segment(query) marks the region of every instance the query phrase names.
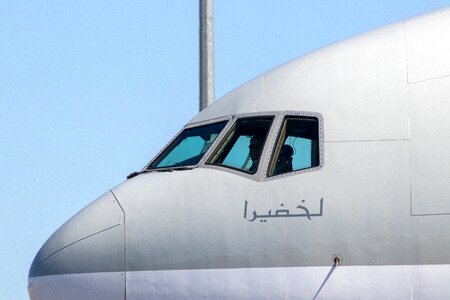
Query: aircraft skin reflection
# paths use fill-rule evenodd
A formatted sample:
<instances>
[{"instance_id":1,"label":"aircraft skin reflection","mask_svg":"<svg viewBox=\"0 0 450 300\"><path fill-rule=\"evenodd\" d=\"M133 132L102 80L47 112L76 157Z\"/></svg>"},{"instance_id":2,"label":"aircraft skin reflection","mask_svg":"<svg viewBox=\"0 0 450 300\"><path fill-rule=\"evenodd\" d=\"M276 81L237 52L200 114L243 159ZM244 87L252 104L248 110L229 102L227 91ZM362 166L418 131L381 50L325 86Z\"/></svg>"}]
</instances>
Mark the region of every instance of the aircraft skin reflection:
<instances>
[{"instance_id":1,"label":"aircraft skin reflection","mask_svg":"<svg viewBox=\"0 0 450 300\"><path fill-rule=\"evenodd\" d=\"M237 88L195 116L149 165L93 202L58 229L40 249L30 269L28 284L30 299L314 299L450 299L450 203L448 199L450 192L450 117L450 9L444 9L385 27L326 47L274 69ZM172 151L200 142L199 155L189 156L190 151ZM259 162L256 172L247 166Z\"/></svg>"}]
</instances>

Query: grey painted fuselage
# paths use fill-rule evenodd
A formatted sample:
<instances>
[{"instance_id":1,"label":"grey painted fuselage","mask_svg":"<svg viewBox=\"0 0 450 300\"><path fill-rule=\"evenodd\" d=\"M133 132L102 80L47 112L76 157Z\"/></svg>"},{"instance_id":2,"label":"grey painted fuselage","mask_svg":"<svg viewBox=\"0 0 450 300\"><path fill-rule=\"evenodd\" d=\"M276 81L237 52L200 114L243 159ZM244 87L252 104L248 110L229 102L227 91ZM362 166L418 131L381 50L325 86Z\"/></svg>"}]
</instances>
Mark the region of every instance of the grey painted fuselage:
<instances>
[{"instance_id":1,"label":"grey painted fuselage","mask_svg":"<svg viewBox=\"0 0 450 300\"><path fill-rule=\"evenodd\" d=\"M197 165L187 170L156 170L139 175L110 190L63 225L41 248L29 270L30 299L56 299L63 290L70 299L145 299L152 298L177 299L181 297L194 299L225 298L309 299L320 297L336 299L355 298L450 298L450 183L450 118L450 10L446 9L389 26L327 47L283 65L237 88L194 117L187 127L193 127L227 119L227 125ZM285 115L317 117L320 123L320 165L309 169L268 177L269 166ZM245 116L274 116L256 174L251 174L207 163L235 122ZM302 212L283 217L280 205L292 211L299 206L304 207ZM340 266L333 266L334 257L340 257ZM268 210L281 213L275 218Z\"/></svg>"}]
</instances>

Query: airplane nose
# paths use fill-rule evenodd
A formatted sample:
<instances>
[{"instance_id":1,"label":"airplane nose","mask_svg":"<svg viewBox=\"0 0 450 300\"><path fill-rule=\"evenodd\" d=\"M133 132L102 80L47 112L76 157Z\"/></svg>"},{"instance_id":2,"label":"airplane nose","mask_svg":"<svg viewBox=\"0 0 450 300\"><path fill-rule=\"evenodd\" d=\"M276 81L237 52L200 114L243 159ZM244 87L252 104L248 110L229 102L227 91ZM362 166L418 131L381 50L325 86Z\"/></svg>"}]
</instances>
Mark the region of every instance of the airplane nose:
<instances>
[{"instance_id":1,"label":"airplane nose","mask_svg":"<svg viewBox=\"0 0 450 300\"><path fill-rule=\"evenodd\" d=\"M109 191L93 202L70 219L63 225L46 241L37 254L30 268L28 280L28 291L31 300L40 299L124 299L125 293L125 266L124 229L125 213L114 195Z\"/></svg>"}]
</instances>

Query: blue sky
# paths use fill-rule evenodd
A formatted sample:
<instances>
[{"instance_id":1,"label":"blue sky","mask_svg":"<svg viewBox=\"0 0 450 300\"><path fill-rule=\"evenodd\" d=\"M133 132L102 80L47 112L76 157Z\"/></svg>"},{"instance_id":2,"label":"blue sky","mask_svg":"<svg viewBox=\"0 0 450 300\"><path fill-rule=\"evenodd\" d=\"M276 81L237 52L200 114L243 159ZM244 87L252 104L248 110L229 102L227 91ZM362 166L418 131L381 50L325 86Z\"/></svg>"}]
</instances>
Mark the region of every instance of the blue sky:
<instances>
[{"instance_id":1,"label":"blue sky","mask_svg":"<svg viewBox=\"0 0 450 300\"><path fill-rule=\"evenodd\" d=\"M27 299L26 282L28 270L34 256L44 242L63 222L102 193L124 180L126 175L146 164L177 131L198 112L198 1L44 1L0 0L0 196L1 202L0 299ZM219 97L253 77L284 62L333 42L409 17L450 5L450 0L350 1L338 0L334 1L314 0L257 1L215 0L216 97Z\"/></svg>"}]
</instances>

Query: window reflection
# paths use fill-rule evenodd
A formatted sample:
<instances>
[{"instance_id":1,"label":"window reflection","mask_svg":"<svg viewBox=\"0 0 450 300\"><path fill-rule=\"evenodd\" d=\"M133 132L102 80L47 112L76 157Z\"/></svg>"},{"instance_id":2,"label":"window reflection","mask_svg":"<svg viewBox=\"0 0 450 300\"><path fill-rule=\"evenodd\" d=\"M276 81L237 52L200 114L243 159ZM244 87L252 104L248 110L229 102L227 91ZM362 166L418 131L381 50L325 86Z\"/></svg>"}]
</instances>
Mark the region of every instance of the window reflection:
<instances>
[{"instance_id":1,"label":"window reflection","mask_svg":"<svg viewBox=\"0 0 450 300\"><path fill-rule=\"evenodd\" d=\"M154 160L146 169L150 169L180 167L195 165L197 164L228 122L224 121L197 127L189 128L182 131L171 144L167 147L165 151Z\"/></svg>"},{"instance_id":2,"label":"window reflection","mask_svg":"<svg viewBox=\"0 0 450 300\"><path fill-rule=\"evenodd\" d=\"M257 171L263 148L269 130L272 123L273 117L259 117L257 118L246 118L238 119L222 145L220 147L213 157L211 164L219 165L239 170L253 174Z\"/></svg>"},{"instance_id":3,"label":"window reflection","mask_svg":"<svg viewBox=\"0 0 450 300\"><path fill-rule=\"evenodd\" d=\"M269 176L273 176L290 172L319 166L319 140L318 119L310 117L292 117L294 116L285 118L270 166L269 171Z\"/></svg>"}]
</instances>

